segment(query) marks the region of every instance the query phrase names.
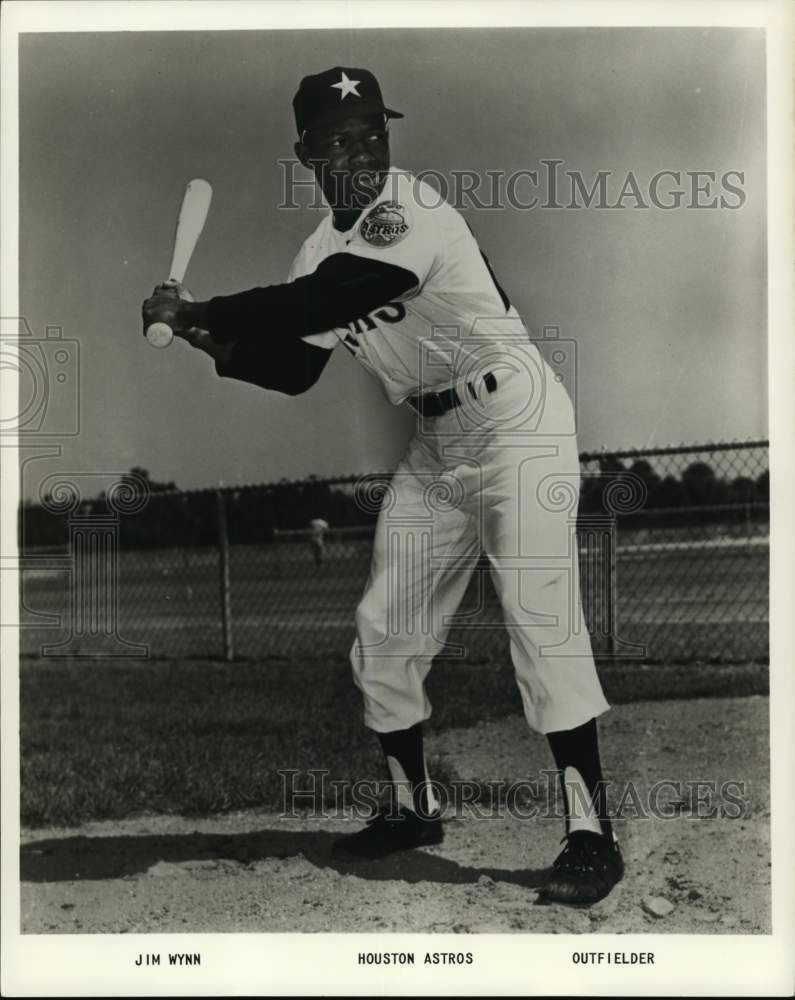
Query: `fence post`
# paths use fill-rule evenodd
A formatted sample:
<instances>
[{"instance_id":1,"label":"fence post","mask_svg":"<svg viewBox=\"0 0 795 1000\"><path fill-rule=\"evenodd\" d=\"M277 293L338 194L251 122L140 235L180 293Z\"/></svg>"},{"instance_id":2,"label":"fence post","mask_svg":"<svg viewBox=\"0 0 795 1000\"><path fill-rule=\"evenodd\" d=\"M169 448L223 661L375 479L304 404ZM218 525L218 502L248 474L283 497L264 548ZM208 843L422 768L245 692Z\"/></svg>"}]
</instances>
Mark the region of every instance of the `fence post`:
<instances>
[{"instance_id":1,"label":"fence post","mask_svg":"<svg viewBox=\"0 0 795 1000\"><path fill-rule=\"evenodd\" d=\"M217 489L216 494L218 521L219 561L219 575L224 659L228 662L232 662L234 658L231 609L230 567L228 529L225 501L222 489Z\"/></svg>"}]
</instances>

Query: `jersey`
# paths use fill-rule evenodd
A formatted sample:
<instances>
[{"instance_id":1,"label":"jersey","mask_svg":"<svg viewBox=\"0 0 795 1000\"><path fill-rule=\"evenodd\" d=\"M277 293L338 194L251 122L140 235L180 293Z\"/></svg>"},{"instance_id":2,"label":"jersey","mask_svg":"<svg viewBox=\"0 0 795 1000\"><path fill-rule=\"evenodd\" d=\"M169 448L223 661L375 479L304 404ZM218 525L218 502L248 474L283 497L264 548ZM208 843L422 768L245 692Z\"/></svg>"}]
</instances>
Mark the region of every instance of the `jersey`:
<instances>
[{"instance_id":1,"label":"jersey","mask_svg":"<svg viewBox=\"0 0 795 1000\"><path fill-rule=\"evenodd\" d=\"M519 314L502 291L464 218L427 183L394 166L389 172L382 192L346 233L335 230L330 212L303 244L289 272L289 281L312 274L322 261L334 254L344 253L377 260L403 268L416 276L416 285L400 297L342 327L304 337L305 342L331 350L341 342L365 368L379 379L389 400L395 405L415 395L445 388L471 373L476 373L516 344L524 351L535 350Z\"/></svg>"}]
</instances>

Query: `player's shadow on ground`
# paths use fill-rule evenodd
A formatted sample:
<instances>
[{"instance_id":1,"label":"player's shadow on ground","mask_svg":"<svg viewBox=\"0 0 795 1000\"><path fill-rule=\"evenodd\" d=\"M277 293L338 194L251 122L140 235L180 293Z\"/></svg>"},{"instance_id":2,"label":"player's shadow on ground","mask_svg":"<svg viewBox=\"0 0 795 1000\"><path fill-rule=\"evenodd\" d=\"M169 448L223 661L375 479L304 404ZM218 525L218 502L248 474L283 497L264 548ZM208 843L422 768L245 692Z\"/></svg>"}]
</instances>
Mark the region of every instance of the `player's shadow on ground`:
<instances>
[{"instance_id":1,"label":"player's shadow on ground","mask_svg":"<svg viewBox=\"0 0 795 1000\"><path fill-rule=\"evenodd\" d=\"M21 880L29 882L51 882L116 879L143 875L157 863L181 865L205 861L249 865L268 859L285 860L302 855L314 866L378 881L399 880L414 883L427 881L452 884L473 883L485 875L496 881L512 883L528 889L539 886L548 869L512 870L483 867L466 867L436 854L418 850L405 851L379 861L355 864L341 862L331 857L331 847L339 833L263 830L231 835L196 833L173 835L101 836L79 836L41 840L21 846Z\"/></svg>"}]
</instances>

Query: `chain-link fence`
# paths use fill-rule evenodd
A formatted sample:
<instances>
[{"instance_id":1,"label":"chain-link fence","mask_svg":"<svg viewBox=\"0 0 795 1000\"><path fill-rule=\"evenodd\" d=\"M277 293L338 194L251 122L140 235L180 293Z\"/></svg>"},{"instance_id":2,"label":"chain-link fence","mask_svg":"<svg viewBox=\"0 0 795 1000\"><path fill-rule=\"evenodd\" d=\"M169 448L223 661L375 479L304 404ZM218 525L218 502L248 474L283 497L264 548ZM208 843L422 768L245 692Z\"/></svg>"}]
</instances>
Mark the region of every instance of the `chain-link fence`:
<instances>
[{"instance_id":1,"label":"chain-link fence","mask_svg":"<svg viewBox=\"0 0 795 1000\"><path fill-rule=\"evenodd\" d=\"M132 476L111 496L64 504L62 495L21 509L21 650L28 655L185 658L344 657L353 640L353 613L368 576L375 512L359 503L360 478L277 483L265 486L191 492L159 491ZM644 661L765 660L768 654L769 489L767 441L584 454L577 531L585 617L598 655ZM485 556L477 568L450 634L448 654L483 660L508 657L508 645ZM329 530L307 528L313 517L328 521ZM388 475L367 479L388 482Z\"/></svg>"}]
</instances>

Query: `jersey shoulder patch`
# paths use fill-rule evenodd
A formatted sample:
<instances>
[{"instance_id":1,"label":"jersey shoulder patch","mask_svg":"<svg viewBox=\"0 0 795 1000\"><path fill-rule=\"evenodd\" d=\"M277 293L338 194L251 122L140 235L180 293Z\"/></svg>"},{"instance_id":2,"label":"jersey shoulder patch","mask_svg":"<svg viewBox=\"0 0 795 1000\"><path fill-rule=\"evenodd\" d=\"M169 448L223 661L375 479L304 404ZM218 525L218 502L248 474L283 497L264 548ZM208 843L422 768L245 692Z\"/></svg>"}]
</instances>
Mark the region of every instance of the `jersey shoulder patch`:
<instances>
[{"instance_id":1,"label":"jersey shoulder patch","mask_svg":"<svg viewBox=\"0 0 795 1000\"><path fill-rule=\"evenodd\" d=\"M410 217L407 208L395 200L386 200L375 205L367 214L360 224L359 232L364 242L374 247L383 248L393 246L405 237L411 229Z\"/></svg>"}]
</instances>

